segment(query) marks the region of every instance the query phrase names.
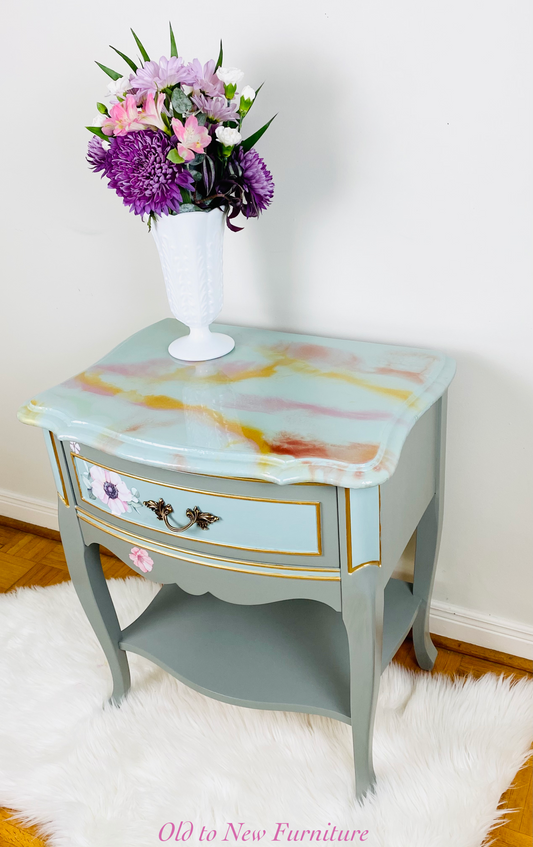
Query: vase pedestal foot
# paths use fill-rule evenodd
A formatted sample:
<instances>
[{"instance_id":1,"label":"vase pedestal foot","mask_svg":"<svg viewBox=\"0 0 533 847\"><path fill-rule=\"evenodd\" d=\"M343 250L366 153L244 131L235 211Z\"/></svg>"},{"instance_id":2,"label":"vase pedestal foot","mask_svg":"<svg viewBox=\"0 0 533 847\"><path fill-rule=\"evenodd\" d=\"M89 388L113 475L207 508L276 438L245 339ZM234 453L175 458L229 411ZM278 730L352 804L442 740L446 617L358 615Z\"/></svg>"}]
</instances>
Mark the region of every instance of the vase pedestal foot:
<instances>
[{"instance_id":1,"label":"vase pedestal foot","mask_svg":"<svg viewBox=\"0 0 533 847\"><path fill-rule=\"evenodd\" d=\"M236 343L230 336L219 333L213 333L207 328L191 328L189 335L178 338L169 345L168 351L172 357L185 361L204 361L221 357L232 351Z\"/></svg>"}]
</instances>

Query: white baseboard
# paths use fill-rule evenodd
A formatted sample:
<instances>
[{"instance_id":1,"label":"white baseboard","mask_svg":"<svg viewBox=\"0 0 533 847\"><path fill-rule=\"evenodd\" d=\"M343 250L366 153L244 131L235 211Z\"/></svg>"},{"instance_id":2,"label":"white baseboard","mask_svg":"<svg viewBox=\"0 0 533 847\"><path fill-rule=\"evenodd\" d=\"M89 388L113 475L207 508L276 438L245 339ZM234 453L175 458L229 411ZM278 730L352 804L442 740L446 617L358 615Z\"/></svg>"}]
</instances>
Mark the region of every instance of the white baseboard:
<instances>
[{"instance_id":1,"label":"white baseboard","mask_svg":"<svg viewBox=\"0 0 533 847\"><path fill-rule=\"evenodd\" d=\"M58 525L57 504L25 497L17 494L0 489L0 515L52 529L58 530Z\"/></svg>"},{"instance_id":2,"label":"white baseboard","mask_svg":"<svg viewBox=\"0 0 533 847\"><path fill-rule=\"evenodd\" d=\"M438 601L431 603L430 631L441 636L533 660L533 627L525 624L484 614L476 611ZM18 520L53 529L58 529L57 506L50 502L31 499L0 489L0 514Z\"/></svg>"},{"instance_id":3,"label":"white baseboard","mask_svg":"<svg viewBox=\"0 0 533 847\"><path fill-rule=\"evenodd\" d=\"M472 610L438 601L433 601L431 605L430 618L430 631L438 635L529 659L533 659L533 626L485 614Z\"/></svg>"}]
</instances>

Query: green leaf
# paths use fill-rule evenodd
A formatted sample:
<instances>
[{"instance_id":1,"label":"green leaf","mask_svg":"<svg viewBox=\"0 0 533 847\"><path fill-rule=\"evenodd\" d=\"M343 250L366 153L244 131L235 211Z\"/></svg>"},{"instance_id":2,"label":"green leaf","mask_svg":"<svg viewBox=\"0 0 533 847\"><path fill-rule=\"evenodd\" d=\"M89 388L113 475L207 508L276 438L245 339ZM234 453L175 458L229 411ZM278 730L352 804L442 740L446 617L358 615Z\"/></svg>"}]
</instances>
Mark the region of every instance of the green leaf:
<instances>
[{"instance_id":1,"label":"green leaf","mask_svg":"<svg viewBox=\"0 0 533 847\"><path fill-rule=\"evenodd\" d=\"M100 127L90 126L85 127L91 132L99 137L104 140L109 140L107 135L105 135Z\"/></svg>"},{"instance_id":2,"label":"green leaf","mask_svg":"<svg viewBox=\"0 0 533 847\"><path fill-rule=\"evenodd\" d=\"M262 136L266 131L276 116L275 114L266 124L250 136L248 138L244 139L241 145L244 151L246 152L252 148Z\"/></svg>"},{"instance_id":3,"label":"green leaf","mask_svg":"<svg viewBox=\"0 0 533 847\"><path fill-rule=\"evenodd\" d=\"M222 66L223 58L223 51L222 38L220 41L220 48L218 57L215 68L215 73Z\"/></svg>"},{"instance_id":4,"label":"green leaf","mask_svg":"<svg viewBox=\"0 0 533 847\"><path fill-rule=\"evenodd\" d=\"M109 113L108 112L108 108L103 103L97 102L97 108L100 113L106 115L106 117Z\"/></svg>"},{"instance_id":5,"label":"green leaf","mask_svg":"<svg viewBox=\"0 0 533 847\"><path fill-rule=\"evenodd\" d=\"M131 69L135 72L137 71L138 67L133 60L132 60L127 56L119 50L111 45L110 44L111 49L112 49L120 56L124 59Z\"/></svg>"},{"instance_id":6,"label":"green leaf","mask_svg":"<svg viewBox=\"0 0 533 847\"><path fill-rule=\"evenodd\" d=\"M192 106L192 102L186 94L178 86L172 91L171 103L174 110L181 115L191 110Z\"/></svg>"},{"instance_id":7,"label":"green leaf","mask_svg":"<svg viewBox=\"0 0 533 847\"><path fill-rule=\"evenodd\" d=\"M177 57L178 53L175 39L171 22L169 22L170 36L170 53L171 57Z\"/></svg>"},{"instance_id":8,"label":"green leaf","mask_svg":"<svg viewBox=\"0 0 533 847\"><path fill-rule=\"evenodd\" d=\"M133 30L132 28L131 31L136 42L138 48L145 62L150 61L150 60L149 56L144 47L137 36Z\"/></svg>"},{"instance_id":9,"label":"green leaf","mask_svg":"<svg viewBox=\"0 0 533 847\"><path fill-rule=\"evenodd\" d=\"M180 192L182 196L182 202L185 204L191 204L191 196L190 192L186 189L182 187L180 187Z\"/></svg>"},{"instance_id":10,"label":"green leaf","mask_svg":"<svg viewBox=\"0 0 533 847\"><path fill-rule=\"evenodd\" d=\"M95 63L108 75L111 79L116 80L120 79L123 75L115 71L96 61Z\"/></svg>"},{"instance_id":11,"label":"green leaf","mask_svg":"<svg viewBox=\"0 0 533 847\"><path fill-rule=\"evenodd\" d=\"M184 162L184 160L179 154L176 148L172 148L168 153L166 158L170 161L176 164L180 164Z\"/></svg>"}]
</instances>

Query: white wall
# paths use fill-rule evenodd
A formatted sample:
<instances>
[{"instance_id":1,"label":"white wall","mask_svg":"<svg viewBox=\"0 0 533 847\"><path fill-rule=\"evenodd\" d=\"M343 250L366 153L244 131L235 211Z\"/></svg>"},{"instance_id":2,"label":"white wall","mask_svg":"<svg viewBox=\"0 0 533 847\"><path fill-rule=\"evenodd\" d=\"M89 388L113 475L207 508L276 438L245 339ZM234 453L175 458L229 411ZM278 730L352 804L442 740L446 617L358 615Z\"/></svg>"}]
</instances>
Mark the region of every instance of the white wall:
<instances>
[{"instance_id":1,"label":"white wall","mask_svg":"<svg viewBox=\"0 0 533 847\"><path fill-rule=\"evenodd\" d=\"M24 516L25 497L52 505L56 497L40 433L17 422L15 411L27 398L85 368L130 333L169 314L155 247L145 228L85 165L88 124L107 83L93 59L121 68L108 43L131 52L130 24L156 57L167 50L167 21L172 17L180 50L187 58L215 56L219 37L223 36L227 63L245 68L249 84L267 81L248 123L252 130L278 110L279 115L259 147L277 181L275 203L260 221L249 222L244 233L228 235L226 245L226 303L220 320L302 332L436 347L456 357L459 371L450 391L446 520L435 592L437 607L464 610L522 632L532 623L531 454L532 347L531 224L531 5L529 0L340 0L203 2L199 4L54 0L9 0L2 11L2 226L2 386L0 464L3 512Z\"/></svg>"}]
</instances>

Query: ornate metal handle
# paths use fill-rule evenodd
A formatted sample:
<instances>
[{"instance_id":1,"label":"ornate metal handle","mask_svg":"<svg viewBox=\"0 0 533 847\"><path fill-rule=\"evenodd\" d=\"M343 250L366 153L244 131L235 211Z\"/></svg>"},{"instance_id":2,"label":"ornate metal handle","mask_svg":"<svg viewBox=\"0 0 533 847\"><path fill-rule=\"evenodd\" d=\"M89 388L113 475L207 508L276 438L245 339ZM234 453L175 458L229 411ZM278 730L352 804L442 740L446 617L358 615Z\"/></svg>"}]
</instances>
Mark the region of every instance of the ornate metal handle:
<instances>
[{"instance_id":1,"label":"ornate metal handle","mask_svg":"<svg viewBox=\"0 0 533 847\"><path fill-rule=\"evenodd\" d=\"M157 502L153 500L145 501L142 504L154 512L159 520L163 520L168 529L174 532L183 532L196 524L202 529L207 530L211 524L219 520L219 517L209 513L204 513L197 506L192 509L186 509L186 515L190 522L181 527L176 527L171 525L168 520L168 515L173 512L173 508L170 504L166 504L162 498Z\"/></svg>"}]
</instances>

